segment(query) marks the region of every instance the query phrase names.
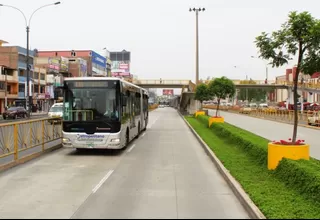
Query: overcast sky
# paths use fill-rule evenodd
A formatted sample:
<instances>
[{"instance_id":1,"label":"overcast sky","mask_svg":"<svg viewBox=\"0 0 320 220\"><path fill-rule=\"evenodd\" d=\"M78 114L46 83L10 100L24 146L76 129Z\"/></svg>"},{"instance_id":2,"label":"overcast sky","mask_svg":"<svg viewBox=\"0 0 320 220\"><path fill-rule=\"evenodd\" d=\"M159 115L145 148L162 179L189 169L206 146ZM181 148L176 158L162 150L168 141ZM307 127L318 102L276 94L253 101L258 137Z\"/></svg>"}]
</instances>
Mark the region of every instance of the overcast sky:
<instances>
[{"instance_id":1,"label":"overcast sky","mask_svg":"<svg viewBox=\"0 0 320 220\"><path fill-rule=\"evenodd\" d=\"M200 61L200 78L204 78L216 76L226 76L233 79L244 79L246 75L254 79L265 79L265 65L263 60L249 58L258 54L254 43L255 37L263 31L270 32L279 28L286 19L289 12L294 10L311 12L313 16L320 18L320 1L312 0L271 0L267 1L249 0L116 0L92 0L88 1L70 0L62 0L60 5L41 9L32 17L30 37L31 49L50 50L90 49L103 54L102 48L107 47L109 51L119 51L124 49L131 52L131 72L142 79L190 79L195 80L195 12L189 12L189 7L205 7L206 11L199 13ZM0 21L1 33L0 38L7 41L12 45L26 46L25 22L23 18L18 11L4 7L0 7ZM22 10L28 18L35 9L45 4L55 2L50 0L2 0L1 3L15 6ZM274 79L275 75L283 75L286 66L280 69L273 69L269 69L269 79Z\"/></svg>"}]
</instances>

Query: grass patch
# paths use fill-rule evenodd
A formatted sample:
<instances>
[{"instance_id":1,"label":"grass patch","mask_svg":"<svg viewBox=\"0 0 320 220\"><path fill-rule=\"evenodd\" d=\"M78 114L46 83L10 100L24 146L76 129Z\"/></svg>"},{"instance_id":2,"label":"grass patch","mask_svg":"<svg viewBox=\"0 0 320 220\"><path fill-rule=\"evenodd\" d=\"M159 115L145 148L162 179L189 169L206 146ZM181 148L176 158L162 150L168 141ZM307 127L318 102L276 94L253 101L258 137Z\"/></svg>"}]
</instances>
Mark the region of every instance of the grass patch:
<instances>
[{"instance_id":1,"label":"grass patch","mask_svg":"<svg viewBox=\"0 0 320 220\"><path fill-rule=\"evenodd\" d=\"M283 181L278 177L276 172L267 171L266 162L259 159L254 158L255 153L250 152L250 147L245 148L239 147L239 144L235 144L237 140L229 136L217 135L218 131L216 126L212 129L208 128L203 117L196 118L187 116L186 119L200 136L214 152L224 165L243 187L253 201L257 205L267 218L280 219L285 219L289 218L298 219L315 219L320 218L320 202L313 198L309 198L293 188L288 187L285 181ZM224 122L224 126L242 136L244 140L254 140L258 142L261 149L260 153L267 151L267 144L269 141L251 133L235 127ZM317 167L319 163L316 160L311 162ZM262 155L261 158L266 157ZM279 169L278 174L281 173ZM251 147L253 150L253 144Z\"/></svg>"}]
</instances>

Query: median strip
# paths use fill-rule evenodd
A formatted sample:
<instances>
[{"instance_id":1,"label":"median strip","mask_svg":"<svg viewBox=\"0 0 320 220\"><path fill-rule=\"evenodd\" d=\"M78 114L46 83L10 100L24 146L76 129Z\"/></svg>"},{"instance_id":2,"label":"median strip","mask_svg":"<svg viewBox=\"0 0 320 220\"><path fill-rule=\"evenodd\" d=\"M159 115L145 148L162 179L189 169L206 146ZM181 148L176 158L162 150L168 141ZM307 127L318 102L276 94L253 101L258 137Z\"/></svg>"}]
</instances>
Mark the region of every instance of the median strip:
<instances>
[{"instance_id":1,"label":"median strip","mask_svg":"<svg viewBox=\"0 0 320 220\"><path fill-rule=\"evenodd\" d=\"M188 122L201 138L209 147L234 178L238 181L249 196L267 218L278 218L309 219L311 218L316 219L320 217L320 199L319 192L320 181L317 173L320 168L320 162L316 160L304 161L297 161L283 160L276 171L269 171L267 168L267 146L268 140L226 123L222 124L215 124L210 128L208 128L208 116L200 116L197 118L186 116L185 118Z\"/></svg>"}]
</instances>

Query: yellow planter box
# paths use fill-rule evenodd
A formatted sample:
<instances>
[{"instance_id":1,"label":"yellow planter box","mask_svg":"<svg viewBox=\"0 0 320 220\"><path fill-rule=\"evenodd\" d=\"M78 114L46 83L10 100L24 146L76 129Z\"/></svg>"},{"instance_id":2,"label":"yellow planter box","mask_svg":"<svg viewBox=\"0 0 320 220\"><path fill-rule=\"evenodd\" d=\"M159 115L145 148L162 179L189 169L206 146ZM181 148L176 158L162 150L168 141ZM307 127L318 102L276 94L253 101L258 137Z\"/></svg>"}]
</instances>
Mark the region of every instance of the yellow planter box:
<instances>
[{"instance_id":1,"label":"yellow planter box","mask_svg":"<svg viewBox=\"0 0 320 220\"><path fill-rule=\"evenodd\" d=\"M205 115L205 112L203 111L198 111L195 113L195 117L198 117L200 115Z\"/></svg>"},{"instance_id":2,"label":"yellow planter box","mask_svg":"<svg viewBox=\"0 0 320 220\"><path fill-rule=\"evenodd\" d=\"M222 117L217 118L213 117L210 117L209 120L209 126L210 128L212 124L215 123L224 123L224 118Z\"/></svg>"},{"instance_id":3,"label":"yellow planter box","mask_svg":"<svg viewBox=\"0 0 320 220\"><path fill-rule=\"evenodd\" d=\"M271 170L275 170L278 165L280 161L284 158L295 160L303 159L308 160L310 159L310 155L309 150L310 146L308 144L300 145L281 145L270 143L268 145L268 169Z\"/></svg>"}]
</instances>

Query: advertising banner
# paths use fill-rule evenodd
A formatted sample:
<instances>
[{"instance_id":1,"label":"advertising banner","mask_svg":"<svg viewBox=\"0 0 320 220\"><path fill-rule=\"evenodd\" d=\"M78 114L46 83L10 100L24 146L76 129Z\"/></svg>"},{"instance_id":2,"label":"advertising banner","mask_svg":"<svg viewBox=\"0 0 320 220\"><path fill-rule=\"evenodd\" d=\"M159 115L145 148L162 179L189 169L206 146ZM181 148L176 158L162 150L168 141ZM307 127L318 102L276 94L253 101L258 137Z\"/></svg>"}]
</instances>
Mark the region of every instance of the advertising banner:
<instances>
[{"instance_id":1,"label":"advertising banner","mask_svg":"<svg viewBox=\"0 0 320 220\"><path fill-rule=\"evenodd\" d=\"M130 73L120 72L112 72L112 76L117 77L131 77L131 74Z\"/></svg>"},{"instance_id":2,"label":"advertising banner","mask_svg":"<svg viewBox=\"0 0 320 220\"><path fill-rule=\"evenodd\" d=\"M80 64L79 71L80 71L79 76L84 77L88 76L87 75L87 61L83 59L79 58L78 57L79 61L79 66Z\"/></svg>"},{"instance_id":3,"label":"advertising banner","mask_svg":"<svg viewBox=\"0 0 320 220\"><path fill-rule=\"evenodd\" d=\"M174 95L174 90L172 89L163 89L163 95Z\"/></svg>"},{"instance_id":4,"label":"advertising banner","mask_svg":"<svg viewBox=\"0 0 320 220\"><path fill-rule=\"evenodd\" d=\"M48 60L48 66L49 72L54 72L59 73L60 69L60 60L56 58L53 58L49 57Z\"/></svg>"},{"instance_id":5,"label":"advertising banner","mask_svg":"<svg viewBox=\"0 0 320 220\"><path fill-rule=\"evenodd\" d=\"M60 70L62 72L68 72L69 70L69 62L68 58L64 57L61 57L61 61Z\"/></svg>"},{"instance_id":6,"label":"advertising banner","mask_svg":"<svg viewBox=\"0 0 320 220\"><path fill-rule=\"evenodd\" d=\"M112 61L111 70L112 74L113 74L124 76L130 76L130 61Z\"/></svg>"},{"instance_id":7,"label":"advertising banner","mask_svg":"<svg viewBox=\"0 0 320 220\"><path fill-rule=\"evenodd\" d=\"M105 68L106 66L106 58L97 53L93 51L92 52L92 63L97 64L97 65L102 67Z\"/></svg>"}]
</instances>

